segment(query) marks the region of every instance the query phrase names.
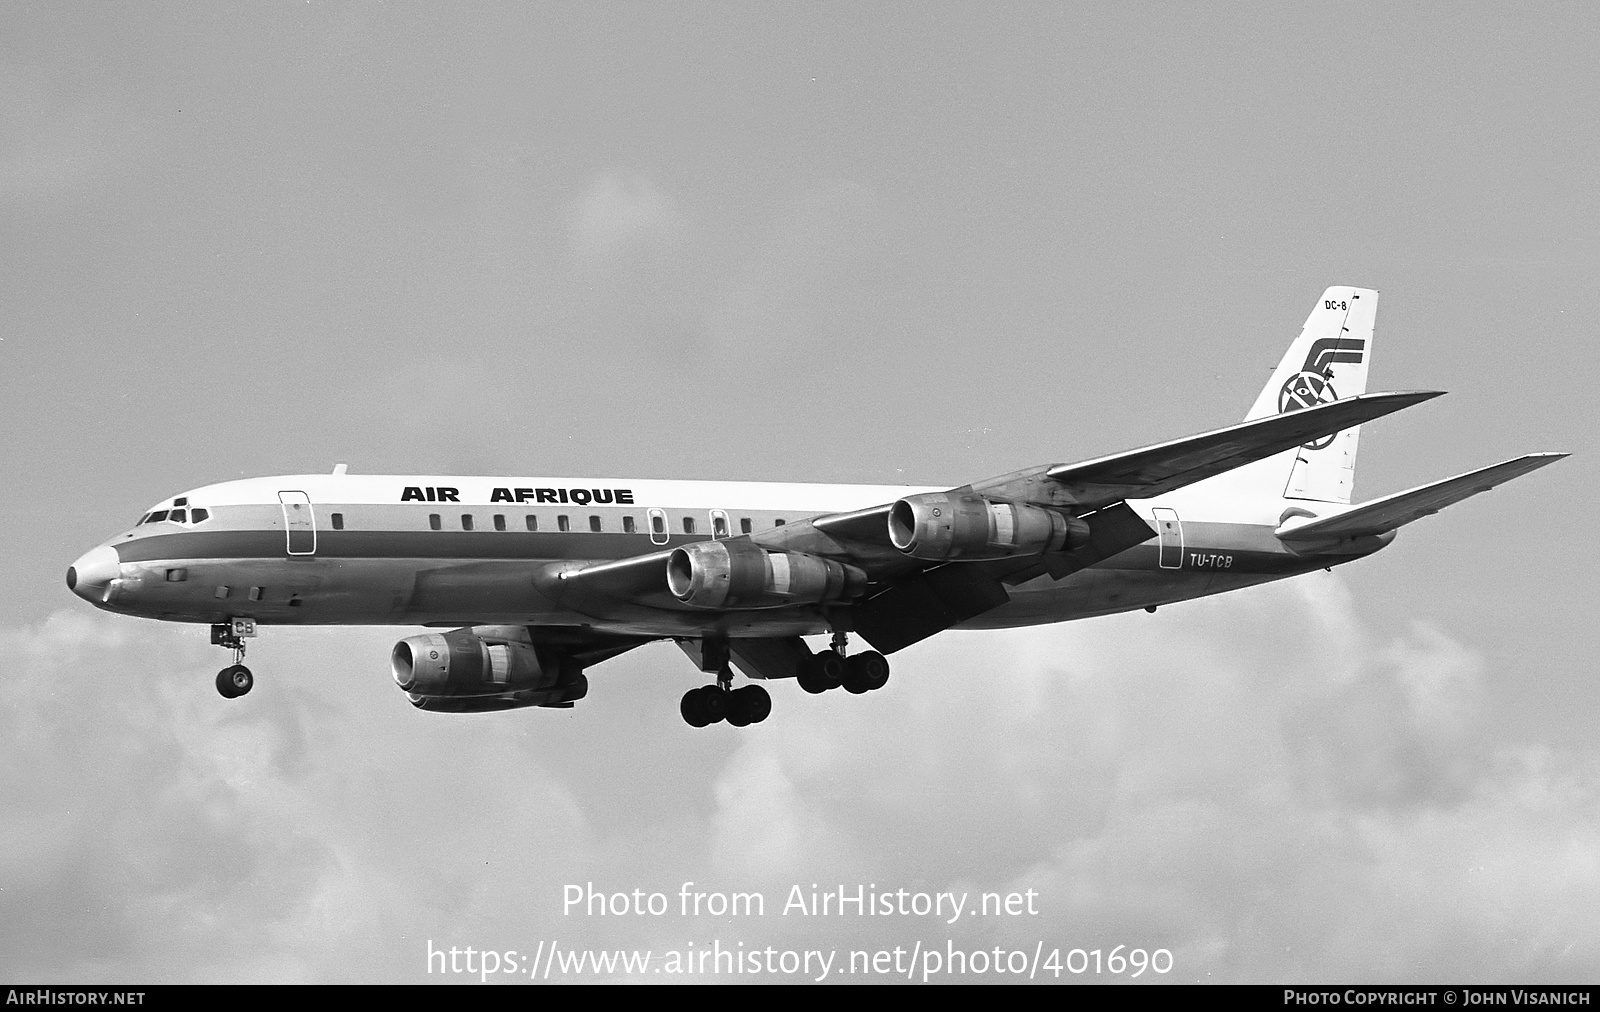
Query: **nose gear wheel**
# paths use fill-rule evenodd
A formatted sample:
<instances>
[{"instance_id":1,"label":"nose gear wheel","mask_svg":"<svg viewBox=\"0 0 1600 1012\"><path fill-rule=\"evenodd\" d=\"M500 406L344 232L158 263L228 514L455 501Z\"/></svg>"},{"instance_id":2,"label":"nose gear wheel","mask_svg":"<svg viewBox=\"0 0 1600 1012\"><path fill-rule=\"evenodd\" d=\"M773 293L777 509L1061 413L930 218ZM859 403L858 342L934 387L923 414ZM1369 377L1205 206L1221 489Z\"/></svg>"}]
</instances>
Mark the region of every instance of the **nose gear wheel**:
<instances>
[{"instance_id":1,"label":"nose gear wheel","mask_svg":"<svg viewBox=\"0 0 1600 1012\"><path fill-rule=\"evenodd\" d=\"M245 637L239 634L232 623L219 623L211 625L211 643L233 651L234 663L218 672L215 684L218 692L225 698L236 698L250 692L253 687L253 673L242 663L245 656ZM248 624L248 635L253 635L254 622Z\"/></svg>"}]
</instances>

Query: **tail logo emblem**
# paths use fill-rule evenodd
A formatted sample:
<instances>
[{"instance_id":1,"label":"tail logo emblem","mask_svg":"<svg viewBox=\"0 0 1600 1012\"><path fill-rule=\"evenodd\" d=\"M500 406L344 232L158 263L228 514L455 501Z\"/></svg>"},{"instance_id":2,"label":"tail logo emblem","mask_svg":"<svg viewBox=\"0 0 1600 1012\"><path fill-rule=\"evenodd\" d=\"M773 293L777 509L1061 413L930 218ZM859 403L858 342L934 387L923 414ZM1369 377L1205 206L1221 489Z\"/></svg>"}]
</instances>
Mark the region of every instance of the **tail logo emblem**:
<instances>
[{"instance_id":1,"label":"tail logo emblem","mask_svg":"<svg viewBox=\"0 0 1600 1012\"><path fill-rule=\"evenodd\" d=\"M1332 382L1333 366L1337 363L1360 363L1363 358L1365 341L1359 339L1341 338L1325 338L1314 342L1300 372L1289 378L1281 389L1278 400L1279 413L1283 413L1332 402L1339 398ZM1308 450L1319 450L1330 446L1338 433L1333 433L1302 445Z\"/></svg>"}]
</instances>

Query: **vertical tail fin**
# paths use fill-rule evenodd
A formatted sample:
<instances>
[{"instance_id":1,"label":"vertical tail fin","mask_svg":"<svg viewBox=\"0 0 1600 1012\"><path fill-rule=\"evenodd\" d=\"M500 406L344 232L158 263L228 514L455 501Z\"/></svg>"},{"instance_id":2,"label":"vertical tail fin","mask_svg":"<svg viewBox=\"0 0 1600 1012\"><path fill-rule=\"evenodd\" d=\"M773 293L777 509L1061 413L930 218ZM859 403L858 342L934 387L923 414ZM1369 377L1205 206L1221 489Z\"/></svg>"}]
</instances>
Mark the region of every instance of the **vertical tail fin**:
<instances>
[{"instance_id":1,"label":"vertical tail fin","mask_svg":"<svg viewBox=\"0 0 1600 1012\"><path fill-rule=\"evenodd\" d=\"M1327 289L1308 317L1299 338L1290 347L1245 418L1250 420L1365 393L1379 294L1373 290L1339 286ZM1359 436L1359 425L1300 447L1273 460L1277 481L1287 480L1276 493L1287 499L1306 499L1347 503L1351 501Z\"/></svg>"},{"instance_id":2,"label":"vertical tail fin","mask_svg":"<svg viewBox=\"0 0 1600 1012\"><path fill-rule=\"evenodd\" d=\"M1345 287L1329 287L1307 318L1300 337L1290 347L1244 420L1252 420L1309 405L1364 393L1378 298L1377 291ZM1330 383L1336 393L1327 391Z\"/></svg>"},{"instance_id":3,"label":"vertical tail fin","mask_svg":"<svg viewBox=\"0 0 1600 1012\"><path fill-rule=\"evenodd\" d=\"M1365 393L1378 297L1377 291L1341 286L1327 289L1311 311L1298 338L1290 346L1245 417L1248 421ZM1208 480L1219 492L1256 501L1278 514L1284 501L1310 500L1344 503L1351 502L1359 427L1353 427Z\"/></svg>"}]
</instances>

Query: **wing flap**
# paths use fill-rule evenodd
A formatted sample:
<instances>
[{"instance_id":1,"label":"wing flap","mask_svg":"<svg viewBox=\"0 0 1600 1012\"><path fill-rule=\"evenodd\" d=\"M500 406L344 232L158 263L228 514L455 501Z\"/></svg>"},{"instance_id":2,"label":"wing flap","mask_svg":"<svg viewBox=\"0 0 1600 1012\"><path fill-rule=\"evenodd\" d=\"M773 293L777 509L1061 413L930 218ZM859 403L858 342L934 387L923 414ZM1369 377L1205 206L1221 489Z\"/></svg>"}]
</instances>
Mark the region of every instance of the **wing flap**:
<instances>
[{"instance_id":1,"label":"wing flap","mask_svg":"<svg viewBox=\"0 0 1600 1012\"><path fill-rule=\"evenodd\" d=\"M1293 518L1275 531L1280 540L1297 543L1331 540L1381 534L1398 528L1462 500L1563 458L1566 453L1538 453L1527 455L1370 501L1332 516L1318 519Z\"/></svg>"},{"instance_id":2,"label":"wing flap","mask_svg":"<svg viewBox=\"0 0 1600 1012\"><path fill-rule=\"evenodd\" d=\"M1068 552L1056 552L1025 560L1023 565L1000 577L1003 583L1014 586L1047 573L1056 581L1156 537L1156 532L1129 506L1123 502L1082 516L1090 529L1090 538L1081 548Z\"/></svg>"},{"instance_id":3,"label":"wing flap","mask_svg":"<svg viewBox=\"0 0 1600 1012\"><path fill-rule=\"evenodd\" d=\"M1104 506L1126 498L1151 498L1441 395L1443 391L1416 391L1361 395L1251 421L1202 434L1079 463L1052 467L1046 474L1070 492L1079 508Z\"/></svg>"},{"instance_id":4,"label":"wing flap","mask_svg":"<svg viewBox=\"0 0 1600 1012\"><path fill-rule=\"evenodd\" d=\"M853 615L855 631L880 652L889 654L1006 603L1010 597L1003 584L980 565L950 564L897 581L888 589L856 606Z\"/></svg>"}]
</instances>

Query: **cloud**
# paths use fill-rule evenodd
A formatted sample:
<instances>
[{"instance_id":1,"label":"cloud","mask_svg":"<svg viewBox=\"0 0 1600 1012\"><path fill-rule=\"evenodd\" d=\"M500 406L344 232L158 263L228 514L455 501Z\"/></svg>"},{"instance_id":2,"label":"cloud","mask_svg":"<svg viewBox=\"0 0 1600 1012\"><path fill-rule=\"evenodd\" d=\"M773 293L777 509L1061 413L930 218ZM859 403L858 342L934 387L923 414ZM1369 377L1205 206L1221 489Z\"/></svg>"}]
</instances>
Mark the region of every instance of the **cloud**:
<instances>
[{"instance_id":1,"label":"cloud","mask_svg":"<svg viewBox=\"0 0 1600 1012\"><path fill-rule=\"evenodd\" d=\"M1367 633L1339 576L1320 574L1270 588L1139 614L1025 631L947 634L897 655L889 688L860 698L774 686L774 717L756 728L690 730L676 719L677 694L695 682L676 650L649 647L599 668L580 708L459 718L415 712L384 679L383 656L401 630L269 630L252 652L258 689L233 704L217 699L208 676L225 658L197 631L70 611L0 636L11 686L0 723L0 971L38 980L425 980L427 944L533 951L539 945L682 948L690 942L873 949L904 945L1170 949L1178 980L1572 980L1600 971L1600 767L1591 753L1490 744L1483 657L1447 632L1420 624L1388 643ZM958 919L815 917L781 913L791 889L868 888L1034 894L1038 914ZM606 892L660 891L673 905L669 916L591 916L562 907L569 884ZM768 907L761 919L678 914L682 883L701 891L760 891Z\"/></svg>"},{"instance_id":2,"label":"cloud","mask_svg":"<svg viewBox=\"0 0 1600 1012\"><path fill-rule=\"evenodd\" d=\"M569 208L569 220L574 253L580 265L593 268L624 258L660 251L684 223L675 201L647 176L611 169L596 176L583 193Z\"/></svg>"},{"instance_id":3,"label":"cloud","mask_svg":"<svg viewBox=\"0 0 1600 1012\"><path fill-rule=\"evenodd\" d=\"M582 824L560 786L532 769L499 770L441 740L420 751L406 737L401 706L363 714L321 680L348 679L353 666L381 675L385 633L348 637L371 652L362 659L327 635L253 661L261 680L247 707L220 707L209 676L226 658L195 632L63 611L37 629L5 631L0 643L14 662L4 720L0 788L7 802L0 877L6 975L36 979L277 980L341 979L388 958L372 947L392 918L446 926L520 894L527 848L548 856L584 839ZM288 691L272 660L298 662L319 672Z\"/></svg>"},{"instance_id":4,"label":"cloud","mask_svg":"<svg viewBox=\"0 0 1600 1012\"><path fill-rule=\"evenodd\" d=\"M777 716L796 732L753 738L735 779L758 766L806 770L793 810L764 813L769 824L799 822L835 847L805 870L825 881L870 878L1003 893L1035 888L1046 906L1041 916L953 931L957 940L1004 939L1028 949L1038 937L1089 948L1123 945L1170 948L1185 980L1565 980L1594 976L1600 957L1592 943L1600 898L1600 768L1593 755L1490 745L1481 655L1424 623L1390 644L1370 641L1339 578L1319 577L1144 615L1000 634L953 634L896 660L897 700L824 698L822 710ZM772 881L796 871L787 860Z\"/></svg>"}]
</instances>

